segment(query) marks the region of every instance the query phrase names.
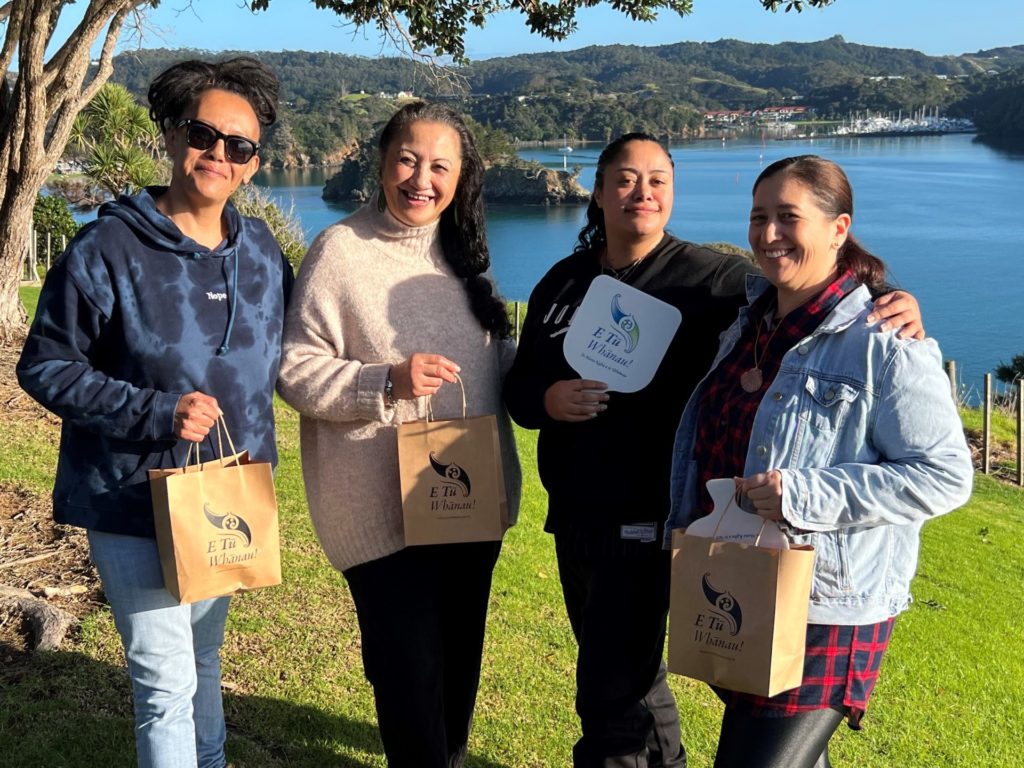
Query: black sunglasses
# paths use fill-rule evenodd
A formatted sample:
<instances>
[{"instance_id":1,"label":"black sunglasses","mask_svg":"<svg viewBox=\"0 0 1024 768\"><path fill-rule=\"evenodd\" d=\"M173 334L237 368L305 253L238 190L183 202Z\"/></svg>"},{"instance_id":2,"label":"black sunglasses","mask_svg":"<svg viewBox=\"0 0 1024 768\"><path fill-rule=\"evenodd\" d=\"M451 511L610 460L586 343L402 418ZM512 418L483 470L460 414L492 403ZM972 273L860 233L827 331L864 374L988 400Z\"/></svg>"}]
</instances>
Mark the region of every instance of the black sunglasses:
<instances>
[{"instance_id":1,"label":"black sunglasses","mask_svg":"<svg viewBox=\"0 0 1024 768\"><path fill-rule=\"evenodd\" d=\"M175 128L186 127L186 143L191 147L198 150L208 150L219 140L223 140L227 159L236 164L246 164L257 154L260 148L260 144L242 136L224 134L206 123L193 119L183 119L176 123Z\"/></svg>"}]
</instances>

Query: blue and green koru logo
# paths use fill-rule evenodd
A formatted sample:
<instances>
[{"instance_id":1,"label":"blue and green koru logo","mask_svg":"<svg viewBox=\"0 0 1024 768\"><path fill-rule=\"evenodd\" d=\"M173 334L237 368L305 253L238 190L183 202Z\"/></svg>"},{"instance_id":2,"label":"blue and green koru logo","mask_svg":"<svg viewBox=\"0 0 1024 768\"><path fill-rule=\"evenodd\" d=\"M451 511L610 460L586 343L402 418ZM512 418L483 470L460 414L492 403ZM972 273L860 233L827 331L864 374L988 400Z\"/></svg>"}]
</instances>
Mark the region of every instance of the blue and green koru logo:
<instances>
[{"instance_id":1,"label":"blue and green koru logo","mask_svg":"<svg viewBox=\"0 0 1024 768\"><path fill-rule=\"evenodd\" d=\"M469 476L465 469L453 462L446 464L440 461L434 452L430 452L429 457L430 463L434 470L442 479L442 484L454 487L461 490L463 496L466 497L470 496L471 485Z\"/></svg>"},{"instance_id":2,"label":"blue and green koru logo","mask_svg":"<svg viewBox=\"0 0 1024 768\"><path fill-rule=\"evenodd\" d=\"M209 503L204 503L203 508L206 519L215 527L224 531L228 534L236 536L241 539L246 547L251 546L252 538L251 530L247 522L240 516L232 513L228 513L221 515L216 514L210 507Z\"/></svg>"},{"instance_id":3,"label":"blue and green koru logo","mask_svg":"<svg viewBox=\"0 0 1024 768\"><path fill-rule=\"evenodd\" d=\"M742 622L742 612L739 604L730 592L716 590L709 582L709 573L705 573L702 579L702 586L704 594L707 600L714 608L712 612L728 624L730 634L734 636L739 633Z\"/></svg>"},{"instance_id":4,"label":"blue and green koru logo","mask_svg":"<svg viewBox=\"0 0 1024 768\"><path fill-rule=\"evenodd\" d=\"M621 337L625 344L625 352L633 352L639 340L640 332L639 325L634 315L626 313L621 307L619 301L621 294L615 294L612 299L610 310L615 332Z\"/></svg>"}]
</instances>

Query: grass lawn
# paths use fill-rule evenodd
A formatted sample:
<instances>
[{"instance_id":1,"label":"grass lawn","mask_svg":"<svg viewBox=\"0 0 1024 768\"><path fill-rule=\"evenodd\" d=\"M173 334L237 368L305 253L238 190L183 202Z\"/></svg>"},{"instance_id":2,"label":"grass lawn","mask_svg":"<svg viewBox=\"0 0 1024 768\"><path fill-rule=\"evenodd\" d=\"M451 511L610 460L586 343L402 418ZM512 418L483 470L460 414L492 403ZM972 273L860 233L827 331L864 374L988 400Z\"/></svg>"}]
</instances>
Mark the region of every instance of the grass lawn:
<instances>
[{"instance_id":1,"label":"grass lawn","mask_svg":"<svg viewBox=\"0 0 1024 768\"><path fill-rule=\"evenodd\" d=\"M1024 491L980 476L968 506L926 525L913 605L899 620L862 733L841 727L831 746L834 765L867 768L1024 766L1019 739L1024 705L1024 658L1018 649L1024 630L1021 596L1024 591ZM229 758L239 767L269 766L369 768L385 765L376 730L371 690L362 675L357 624L351 599L341 577L329 566L316 541L306 511L299 464L297 415L279 402L281 465L276 475L282 527L284 584L234 599L223 655ZM574 644L562 606L552 542L542 531L546 500L535 473L535 434L518 432L526 494L519 524L508 533L495 576L481 684L469 764L478 768L560 768L571 765L571 746L579 734L573 706ZM133 766L130 693L119 644L107 609L92 614L58 652L40 653L20 680L0 682L0 764L13 768L36 766ZM14 424L0 419L0 480L13 480L37 492L48 492L57 453L51 427ZM672 676L692 768L710 767L722 708L703 684Z\"/></svg>"}]
</instances>

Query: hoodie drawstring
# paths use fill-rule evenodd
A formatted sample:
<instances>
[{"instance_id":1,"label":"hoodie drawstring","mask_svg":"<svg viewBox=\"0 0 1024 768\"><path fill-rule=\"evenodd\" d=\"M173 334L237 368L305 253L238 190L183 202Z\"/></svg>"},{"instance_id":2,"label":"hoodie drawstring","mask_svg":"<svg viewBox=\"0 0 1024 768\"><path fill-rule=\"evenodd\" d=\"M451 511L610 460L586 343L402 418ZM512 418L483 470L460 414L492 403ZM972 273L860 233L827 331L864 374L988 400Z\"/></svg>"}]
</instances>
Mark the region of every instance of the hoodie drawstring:
<instances>
[{"instance_id":1,"label":"hoodie drawstring","mask_svg":"<svg viewBox=\"0 0 1024 768\"><path fill-rule=\"evenodd\" d=\"M229 351L229 344L235 318L236 310L238 278L238 247L233 248L233 271L232 275L229 299L229 317L223 341L217 352L218 357L224 355Z\"/></svg>"}]
</instances>

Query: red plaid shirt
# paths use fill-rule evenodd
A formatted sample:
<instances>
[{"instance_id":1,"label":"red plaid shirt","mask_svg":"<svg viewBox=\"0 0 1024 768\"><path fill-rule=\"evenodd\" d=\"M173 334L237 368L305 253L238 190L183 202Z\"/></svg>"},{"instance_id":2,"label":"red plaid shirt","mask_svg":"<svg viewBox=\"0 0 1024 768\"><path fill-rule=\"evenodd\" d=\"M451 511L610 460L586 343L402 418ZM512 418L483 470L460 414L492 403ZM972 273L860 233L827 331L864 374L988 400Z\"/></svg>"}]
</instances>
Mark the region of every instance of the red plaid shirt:
<instances>
[{"instance_id":1,"label":"red plaid shirt","mask_svg":"<svg viewBox=\"0 0 1024 768\"><path fill-rule=\"evenodd\" d=\"M776 305L776 291L770 288L750 306L751 323L730 353L721 361L705 387L701 398L694 453L700 472L702 508L705 514L712 512L713 504L706 490L706 482L710 479L742 476L755 415L761 401L777 374L785 353L817 328L841 299L859 285L852 272L847 271L824 289L818 297L792 311L772 329L764 319L766 313ZM744 372L755 367L755 336L757 347L757 367L761 370L763 383L756 392L745 392L739 381Z\"/></svg>"},{"instance_id":2,"label":"red plaid shirt","mask_svg":"<svg viewBox=\"0 0 1024 768\"><path fill-rule=\"evenodd\" d=\"M750 435L758 406L777 374L785 353L815 330L839 301L858 285L852 272L846 272L829 285L816 299L790 312L774 329L762 320L775 303L776 291L770 290L756 300L750 310L751 324L731 352L720 363L701 397L695 452L702 484L711 479L743 475ZM802 686L771 698L715 689L726 704L756 717L786 717L799 712L833 707L847 709L850 726L857 729L873 689L889 641L894 619L863 626L808 625ZM764 381L758 391L747 393L740 384L742 374L754 367L755 335L758 350L757 363ZM712 512L712 501L705 491L701 498L705 513Z\"/></svg>"},{"instance_id":3,"label":"red plaid shirt","mask_svg":"<svg viewBox=\"0 0 1024 768\"><path fill-rule=\"evenodd\" d=\"M891 618L875 624L858 626L808 624L803 679L799 687L770 698L716 688L716 692L726 705L754 717L788 717L801 712L829 708L846 709L849 726L858 731L879 673L880 666L888 645L895 619Z\"/></svg>"}]
</instances>

